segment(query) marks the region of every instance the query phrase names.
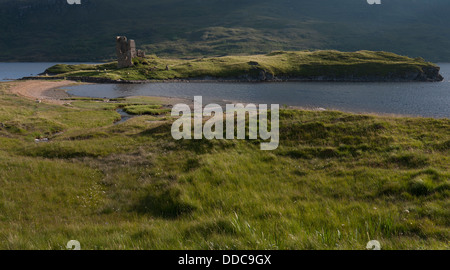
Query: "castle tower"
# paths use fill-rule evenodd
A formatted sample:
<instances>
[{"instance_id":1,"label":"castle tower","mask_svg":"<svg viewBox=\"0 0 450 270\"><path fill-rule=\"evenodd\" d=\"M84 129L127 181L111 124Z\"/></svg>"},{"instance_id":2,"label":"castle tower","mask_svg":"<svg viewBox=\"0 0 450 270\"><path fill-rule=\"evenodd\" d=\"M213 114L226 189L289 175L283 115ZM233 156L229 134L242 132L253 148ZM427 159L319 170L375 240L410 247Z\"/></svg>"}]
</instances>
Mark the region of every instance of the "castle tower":
<instances>
[{"instance_id":1,"label":"castle tower","mask_svg":"<svg viewBox=\"0 0 450 270\"><path fill-rule=\"evenodd\" d=\"M124 68L133 66L133 64L132 59L137 56L136 49L135 41L133 40L128 40L127 37L123 36L120 36L116 37L116 52L118 60L118 68Z\"/></svg>"}]
</instances>

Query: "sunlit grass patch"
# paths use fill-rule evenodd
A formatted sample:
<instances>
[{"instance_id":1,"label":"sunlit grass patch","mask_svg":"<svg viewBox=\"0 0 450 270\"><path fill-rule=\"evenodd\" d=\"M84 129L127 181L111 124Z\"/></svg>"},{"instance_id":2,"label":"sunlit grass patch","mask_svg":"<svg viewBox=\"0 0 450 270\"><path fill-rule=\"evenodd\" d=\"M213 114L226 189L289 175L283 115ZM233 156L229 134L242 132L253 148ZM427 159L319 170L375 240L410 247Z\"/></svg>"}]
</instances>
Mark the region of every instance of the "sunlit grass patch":
<instances>
[{"instance_id":1,"label":"sunlit grass patch","mask_svg":"<svg viewBox=\"0 0 450 270\"><path fill-rule=\"evenodd\" d=\"M116 109L126 107L143 110L161 110L167 107L159 99L139 97L105 101L84 99L68 100L73 106L39 104L8 94L4 85L0 86L0 249L65 249L65 244L72 239L80 241L84 249L365 249L367 242L374 239L380 241L383 249L447 249L449 240L450 200L450 157L448 148L450 121L446 119L370 116L331 111L322 112L285 109L280 111L280 148L274 151L260 151L259 144L249 140L174 140L171 135L172 118L168 116L140 115L119 124L114 122L121 118ZM33 139L41 136L48 137L49 141L37 142Z\"/></svg>"},{"instance_id":2,"label":"sunlit grass patch","mask_svg":"<svg viewBox=\"0 0 450 270\"><path fill-rule=\"evenodd\" d=\"M311 52L307 51L282 51L265 54L213 57L193 59L179 59L159 58L155 56L149 56L145 59L139 58L134 59L134 66L129 68L117 69L116 64L112 63L99 65L57 65L48 69L50 73L55 74L59 77L73 76L107 78L107 79L135 81L144 80L160 80L200 78L251 79L270 79L274 77L287 78L311 78L315 77L344 78L402 78L408 74L418 74L428 68L433 68L437 66L422 59L402 56L387 52L362 51L354 52L342 52L329 50Z\"/></svg>"},{"instance_id":3,"label":"sunlit grass patch","mask_svg":"<svg viewBox=\"0 0 450 270\"><path fill-rule=\"evenodd\" d=\"M130 105L123 107L124 111L130 114L135 115L164 115L170 112L171 110L172 109L163 108L162 106L158 105Z\"/></svg>"}]
</instances>

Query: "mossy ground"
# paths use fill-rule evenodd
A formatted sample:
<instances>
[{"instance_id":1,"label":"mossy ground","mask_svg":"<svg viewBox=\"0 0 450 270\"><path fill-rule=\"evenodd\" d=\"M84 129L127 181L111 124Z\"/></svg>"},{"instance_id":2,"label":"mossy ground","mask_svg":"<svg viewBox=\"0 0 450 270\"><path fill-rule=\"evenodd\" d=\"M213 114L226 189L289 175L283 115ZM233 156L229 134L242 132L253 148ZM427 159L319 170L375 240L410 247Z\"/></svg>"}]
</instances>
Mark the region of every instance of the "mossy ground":
<instances>
[{"instance_id":1,"label":"mossy ground","mask_svg":"<svg viewBox=\"0 0 450 270\"><path fill-rule=\"evenodd\" d=\"M134 59L134 67L117 69L117 63L111 63L100 65L66 65L62 64L51 67L46 72L62 77L72 76L77 77L95 77L116 80L163 80L197 78L209 77L214 78L232 78L245 75L258 76L262 70L275 76L304 77L324 76L339 77L346 76L350 77L379 76L385 76L389 75L400 76L407 73L420 71L425 67L435 66L419 58L414 59L386 52L359 51L355 52L323 51L310 52L306 51L289 52L279 51L264 55L232 56L191 59L177 59L159 58L155 56Z\"/></svg>"},{"instance_id":2,"label":"mossy ground","mask_svg":"<svg viewBox=\"0 0 450 270\"><path fill-rule=\"evenodd\" d=\"M281 110L280 149L270 152L259 151L260 141L174 141L169 133L172 120L169 116L141 115L120 124L113 123L121 118L115 110L119 107L139 105L151 110L162 105L157 99L147 98L122 99L107 103L100 100L81 99L72 101L72 106L40 104L9 94L7 84L0 85L0 249L65 249L66 242L73 239L80 241L83 249L365 249L367 241L375 239L381 242L383 249L447 249L450 238L450 120L400 117L384 117L352 114L333 111L320 112L285 109ZM50 138L49 142L35 143L35 138Z\"/></svg>"}]
</instances>

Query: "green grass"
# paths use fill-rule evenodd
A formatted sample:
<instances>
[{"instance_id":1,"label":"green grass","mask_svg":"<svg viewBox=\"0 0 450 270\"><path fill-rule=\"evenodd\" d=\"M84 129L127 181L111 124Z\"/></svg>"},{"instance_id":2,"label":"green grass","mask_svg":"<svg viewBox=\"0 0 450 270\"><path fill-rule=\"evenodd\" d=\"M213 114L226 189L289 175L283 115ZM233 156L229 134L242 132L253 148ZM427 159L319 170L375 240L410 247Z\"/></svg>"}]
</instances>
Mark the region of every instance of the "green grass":
<instances>
[{"instance_id":1,"label":"green grass","mask_svg":"<svg viewBox=\"0 0 450 270\"><path fill-rule=\"evenodd\" d=\"M115 63L99 65L57 65L50 68L45 72L58 75L55 77L90 77L105 78L115 80L164 80L197 78L258 79L261 73L265 73L267 78L276 77L281 79L292 78L310 79L325 76L338 79L353 79L369 77L382 80L402 78L409 74L416 74L424 72L430 68L437 68L434 64L427 62L420 58L411 58L386 52L360 51L356 52L318 51L311 52L307 51L277 51L266 55L231 56L189 59L191 60L179 59L159 58L153 55L146 58L133 58L134 66L130 68L117 69Z\"/></svg>"},{"instance_id":2,"label":"green grass","mask_svg":"<svg viewBox=\"0 0 450 270\"><path fill-rule=\"evenodd\" d=\"M158 105L128 105L123 108L123 110L129 114L134 115L164 115L171 112L171 110L169 109L164 109L162 106Z\"/></svg>"},{"instance_id":3,"label":"green grass","mask_svg":"<svg viewBox=\"0 0 450 270\"><path fill-rule=\"evenodd\" d=\"M157 98L126 98L111 104L96 100L74 100L72 106L60 106L35 103L7 93L7 84L2 83L0 90L0 249L64 249L67 242L73 239L80 241L84 249L365 249L367 242L374 239L381 242L383 249L447 249L450 238L450 119L368 116L331 111L319 112L285 109L281 111L280 148L271 152L259 151L259 141L174 141L170 135L171 117L158 118L150 115L137 116L121 124L113 124L120 118L115 109L126 106L149 109L162 107ZM35 143L34 138L49 137L49 143Z\"/></svg>"}]
</instances>

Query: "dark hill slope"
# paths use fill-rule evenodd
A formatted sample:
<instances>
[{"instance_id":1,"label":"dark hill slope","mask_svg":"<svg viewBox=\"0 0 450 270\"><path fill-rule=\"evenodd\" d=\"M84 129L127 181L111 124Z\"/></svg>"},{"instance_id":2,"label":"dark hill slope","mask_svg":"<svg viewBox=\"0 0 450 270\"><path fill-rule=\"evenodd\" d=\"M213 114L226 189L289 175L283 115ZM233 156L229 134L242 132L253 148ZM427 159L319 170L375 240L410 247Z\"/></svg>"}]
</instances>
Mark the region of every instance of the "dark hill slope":
<instances>
[{"instance_id":1,"label":"dark hill slope","mask_svg":"<svg viewBox=\"0 0 450 270\"><path fill-rule=\"evenodd\" d=\"M114 58L114 35L126 35L137 40L139 46L159 55L184 56L264 53L276 50L333 49L348 51L359 50L382 50L415 57L420 56L432 61L450 61L450 0L397 0L383 1L383 5L368 5L365 0L212 0L131 0L127 1L111 0L82 0L82 5L68 5L65 0L0 0L0 34L0 61L28 60L41 61L100 60Z\"/></svg>"}]
</instances>

